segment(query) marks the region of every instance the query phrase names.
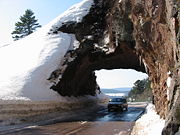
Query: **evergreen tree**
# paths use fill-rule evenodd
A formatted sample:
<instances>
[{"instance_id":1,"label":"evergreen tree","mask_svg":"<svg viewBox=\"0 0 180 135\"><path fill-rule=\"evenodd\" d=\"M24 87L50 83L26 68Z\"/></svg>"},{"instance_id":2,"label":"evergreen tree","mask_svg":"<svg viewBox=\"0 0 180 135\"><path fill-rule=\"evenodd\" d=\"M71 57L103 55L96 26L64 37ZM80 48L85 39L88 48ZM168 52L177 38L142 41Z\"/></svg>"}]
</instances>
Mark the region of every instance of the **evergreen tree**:
<instances>
[{"instance_id":1,"label":"evergreen tree","mask_svg":"<svg viewBox=\"0 0 180 135\"><path fill-rule=\"evenodd\" d=\"M151 86L151 83L148 78L147 79L139 80L138 80L135 82L133 87L129 93L128 97L129 95L129 97L140 101L141 99L141 101L146 100L148 100L149 97L152 97L152 94L151 89L152 91L150 84Z\"/></svg>"},{"instance_id":2,"label":"evergreen tree","mask_svg":"<svg viewBox=\"0 0 180 135\"><path fill-rule=\"evenodd\" d=\"M26 13L22 16L20 16L20 21L16 23L15 24L15 29L11 34L14 36L11 36L15 39L13 40L17 40L26 36L32 33L36 30L36 28L40 27L42 26L38 24L40 23L36 22L39 20L35 19L35 17L33 11L29 9L28 9L24 12Z\"/></svg>"}]
</instances>

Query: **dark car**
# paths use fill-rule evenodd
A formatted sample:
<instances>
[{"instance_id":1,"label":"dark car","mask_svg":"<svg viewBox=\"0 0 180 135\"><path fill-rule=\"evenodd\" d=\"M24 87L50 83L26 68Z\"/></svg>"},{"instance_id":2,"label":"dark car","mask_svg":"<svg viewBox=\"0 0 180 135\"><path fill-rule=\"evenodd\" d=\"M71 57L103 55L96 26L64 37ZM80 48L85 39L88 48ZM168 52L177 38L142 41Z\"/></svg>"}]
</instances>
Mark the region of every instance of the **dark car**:
<instances>
[{"instance_id":1,"label":"dark car","mask_svg":"<svg viewBox=\"0 0 180 135\"><path fill-rule=\"evenodd\" d=\"M108 104L108 110L109 112L112 108L113 110L116 109L123 111L123 110L127 111L128 110L128 106L126 98L114 98L110 99L110 100Z\"/></svg>"}]
</instances>

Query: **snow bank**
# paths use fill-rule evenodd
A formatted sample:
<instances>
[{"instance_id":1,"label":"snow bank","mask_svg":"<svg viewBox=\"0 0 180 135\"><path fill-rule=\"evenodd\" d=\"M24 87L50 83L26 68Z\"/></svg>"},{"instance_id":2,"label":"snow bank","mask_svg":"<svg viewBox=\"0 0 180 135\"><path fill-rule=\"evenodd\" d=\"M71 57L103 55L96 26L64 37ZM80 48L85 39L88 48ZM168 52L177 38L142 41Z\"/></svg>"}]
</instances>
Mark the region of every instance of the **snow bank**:
<instances>
[{"instance_id":1,"label":"snow bank","mask_svg":"<svg viewBox=\"0 0 180 135\"><path fill-rule=\"evenodd\" d=\"M147 112L139 119L136 122L132 132L131 135L161 135L162 130L165 124L165 120L160 119L160 117L155 111L155 109L153 105L151 104L149 104L146 109Z\"/></svg>"},{"instance_id":2,"label":"snow bank","mask_svg":"<svg viewBox=\"0 0 180 135\"><path fill-rule=\"evenodd\" d=\"M85 0L75 5L48 24L40 29L34 33L21 40L15 42L9 45L0 48L0 60L1 64L0 71L0 100L22 100L41 101L60 100L61 98L57 93L49 89L52 84L47 80L51 73L55 70L60 66L65 55L67 51L72 49L77 43L76 39L74 39L74 35L72 35L60 32L57 34L53 34L49 32L54 31L61 26L63 22L73 21L80 22L84 16L88 13L90 8L93 3L93 0Z\"/></svg>"}]
</instances>

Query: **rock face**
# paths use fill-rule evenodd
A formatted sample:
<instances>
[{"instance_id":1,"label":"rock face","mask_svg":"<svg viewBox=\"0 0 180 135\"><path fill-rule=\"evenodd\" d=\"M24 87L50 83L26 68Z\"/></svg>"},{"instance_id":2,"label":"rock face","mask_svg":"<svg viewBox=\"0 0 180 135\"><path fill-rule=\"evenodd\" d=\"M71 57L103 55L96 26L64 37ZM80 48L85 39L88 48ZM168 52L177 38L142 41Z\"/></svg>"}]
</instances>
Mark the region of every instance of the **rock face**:
<instances>
[{"instance_id":1,"label":"rock face","mask_svg":"<svg viewBox=\"0 0 180 135\"><path fill-rule=\"evenodd\" d=\"M68 53L74 56L74 60L68 63L66 68L59 82L51 87L55 91L64 96L72 96L95 95L98 87L94 71L102 69L134 69L138 71L145 72L149 75L149 77L152 82L152 86L155 106L158 114L163 118L166 118L166 126L164 129L163 134L174 134L179 130L180 122L180 73L179 69L180 65L179 30L179 21L180 17L179 8L179 2L171 0L110 0L94 0L94 4L91 8L89 14L85 16L81 22L65 22L54 34L60 31L65 33L74 34L80 44L79 48ZM170 83L166 81L169 77Z\"/></svg>"},{"instance_id":2,"label":"rock face","mask_svg":"<svg viewBox=\"0 0 180 135\"><path fill-rule=\"evenodd\" d=\"M179 26L178 22L178 18L176 17L178 13L176 5L178 3L173 3L173 1L163 0L151 0L147 2L143 1L137 1L133 0L132 3L133 7L132 12L132 18L134 26L134 36L136 43L136 50L142 58L144 62L147 66L148 72L149 77L152 82L152 86L154 98L154 102L156 107L157 113L162 117L168 119L168 121L166 124L166 128L164 128L163 134L175 134L179 129L180 123L179 119L180 117L179 112L180 106L178 101L179 97L179 90L177 90L179 86L178 81L179 75L177 74L178 70L177 64L179 60L178 55L176 51L179 44L179 41L176 42L176 36L178 35L177 30ZM169 75L167 74L169 71Z\"/></svg>"},{"instance_id":3,"label":"rock face","mask_svg":"<svg viewBox=\"0 0 180 135\"><path fill-rule=\"evenodd\" d=\"M67 33L73 33L76 37L80 43L80 47L74 51L70 52L75 55L75 59L69 63L61 79L57 85L52 86L52 89L56 91L60 94L64 96L79 96L91 94L89 95L95 95L97 87L96 78L94 71L102 69L118 69L122 68L126 69L130 68L139 71L145 72L144 66L140 62L139 58L135 50L135 43L132 37L133 25L130 19L127 19L130 12L130 8L128 13L124 12L123 18L119 18L119 11L111 8L117 5L116 1L95 1L95 5L91 9L89 14L83 18L82 22L78 23L72 22L67 22L57 30ZM115 25L111 20L115 21ZM122 23L124 26L121 28Z\"/></svg>"}]
</instances>

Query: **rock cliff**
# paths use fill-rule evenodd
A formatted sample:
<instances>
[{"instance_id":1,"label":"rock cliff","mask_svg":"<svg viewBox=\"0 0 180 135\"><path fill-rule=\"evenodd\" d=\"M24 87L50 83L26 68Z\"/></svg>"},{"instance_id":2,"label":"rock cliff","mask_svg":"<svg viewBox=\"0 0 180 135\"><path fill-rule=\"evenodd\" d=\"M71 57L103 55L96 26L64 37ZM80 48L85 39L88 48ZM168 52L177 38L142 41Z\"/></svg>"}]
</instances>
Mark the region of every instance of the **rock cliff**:
<instances>
[{"instance_id":1,"label":"rock cliff","mask_svg":"<svg viewBox=\"0 0 180 135\"><path fill-rule=\"evenodd\" d=\"M75 35L80 44L76 49L68 51L65 57L63 65L67 65L64 70L61 68L53 72L52 75L59 76L61 71L63 70L63 74L58 83L53 85L51 88L63 96L72 96L95 95L98 88L94 71L102 69L134 69L138 71L145 72L148 74L152 84L154 98L154 102L157 112L161 117L166 119L166 126L163 131L164 135L168 134L172 135L178 132L180 124L180 73L179 69L180 65L180 51L179 43L180 39L179 37L180 33L179 28L180 15L179 10L179 1L171 0L94 0L94 4L91 8L89 13L83 18L81 22L64 22L63 25L51 32L56 35L58 32L62 32ZM69 61L70 57L73 59Z\"/></svg>"}]
</instances>

